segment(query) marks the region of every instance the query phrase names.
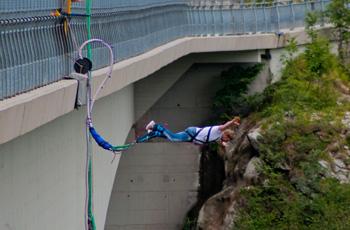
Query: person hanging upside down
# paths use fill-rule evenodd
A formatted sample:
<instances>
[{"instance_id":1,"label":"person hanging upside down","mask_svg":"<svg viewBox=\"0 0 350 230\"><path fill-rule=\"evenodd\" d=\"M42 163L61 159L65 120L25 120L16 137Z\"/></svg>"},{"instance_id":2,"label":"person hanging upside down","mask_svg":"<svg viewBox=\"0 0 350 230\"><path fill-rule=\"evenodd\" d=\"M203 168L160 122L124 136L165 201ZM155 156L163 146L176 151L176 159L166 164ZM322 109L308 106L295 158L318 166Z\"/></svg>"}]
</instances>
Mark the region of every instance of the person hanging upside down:
<instances>
[{"instance_id":1,"label":"person hanging upside down","mask_svg":"<svg viewBox=\"0 0 350 230\"><path fill-rule=\"evenodd\" d=\"M240 117L236 117L222 125L211 126L207 126L202 128L198 127L187 127L183 132L174 133L167 129L161 124L156 123L152 120L146 127L147 134L137 138L136 142L141 143L145 142L156 137L165 138L173 142L191 142L199 145L217 141L225 147L229 141L233 139L234 133L230 128L240 126Z\"/></svg>"}]
</instances>

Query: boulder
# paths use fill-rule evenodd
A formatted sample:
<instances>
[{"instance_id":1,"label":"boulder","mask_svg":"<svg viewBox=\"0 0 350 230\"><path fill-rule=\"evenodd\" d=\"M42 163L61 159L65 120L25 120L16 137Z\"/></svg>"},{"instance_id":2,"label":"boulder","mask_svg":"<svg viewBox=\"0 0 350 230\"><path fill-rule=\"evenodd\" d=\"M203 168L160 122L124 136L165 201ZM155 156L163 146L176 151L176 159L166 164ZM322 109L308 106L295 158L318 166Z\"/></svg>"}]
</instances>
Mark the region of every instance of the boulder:
<instances>
[{"instance_id":1,"label":"boulder","mask_svg":"<svg viewBox=\"0 0 350 230\"><path fill-rule=\"evenodd\" d=\"M342 124L348 129L350 129L350 112L348 112L350 111L346 112L342 120Z\"/></svg>"},{"instance_id":2,"label":"boulder","mask_svg":"<svg viewBox=\"0 0 350 230\"><path fill-rule=\"evenodd\" d=\"M347 170L345 163L341 160L339 159L334 159L334 170L337 174L337 172Z\"/></svg>"},{"instance_id":3,"label":"boulder","mask_svg":"<svg viewBox=\"0 0 350 230\"><path fill-rule=\"evenodd\" d=\"M330 165L327 161L323 160L319 160L318 162L323 168L328 169L330 168Z\"/></svg>"},{"instance_id":4,"label":"boulder","mask_svg":"<svg viewBox=\"0 0 350 230\"><path fill-rule=\"evenodd\" d=\"M233 225L234 218L236 211L237 202L239 190L233 186L230 186L208 199L202 207L199 213L197 224L197 229L210 230L231 230Z\"/></svg>"},{"instance_id":5,"label":"boulder","mask_svg":"<svg viewBox=\"0 0 350 230\"><path fill-rule=\"evenodd\" d=\"M260 174L259 172L259 168L262 164L262 160L257 157L253 157L249 162L246 167L243 177L245 181L250 182L258 181L257 180Z\"/></svg>"},{"instance_id":6,"label":"boulder","mask_svg":"<svg viewBox=\"0 0 350 230\"><path fill-rule=\"evenodd\" d=\"M259 152L259 143L260 145L259 139L261 139L262 138L261 131L260 127L259 127L255 129L250 131L247 135L247 137L250 143L254 150L257 150L255 151Z\"/></svg>"},{"instance_id":7,"label":"boulder","mask_svg":"<svg viewBox=\"0 0 350 230\"><path fill-rule=\"evenodd\" d=\"M348 95L350 94L350 90L349 87L344 84L340 79L336 79L334 82L335 85L338 90L343 94Z\"/></svg>"}]
</instances>

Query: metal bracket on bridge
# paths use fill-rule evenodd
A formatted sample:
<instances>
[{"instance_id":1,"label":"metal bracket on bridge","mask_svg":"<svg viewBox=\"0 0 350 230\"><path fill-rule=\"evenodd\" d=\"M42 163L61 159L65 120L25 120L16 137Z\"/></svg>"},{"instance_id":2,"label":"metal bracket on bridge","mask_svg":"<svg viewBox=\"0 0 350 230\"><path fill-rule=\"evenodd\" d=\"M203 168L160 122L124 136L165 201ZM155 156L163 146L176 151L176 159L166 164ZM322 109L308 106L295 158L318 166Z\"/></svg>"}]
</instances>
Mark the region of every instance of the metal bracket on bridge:
<instances>
[{"instance_id":1,"label":"metal bracket on bridge","mask_svg":"<svg viewBox=\"0 0 350 230\"><path fill-rule=\"evenodd\" d=\"M81 74L73 72L73 73L69 74L71 75L65 79L74 79L78 81L78 88L76 97L75 108L78 108L84 105L86 105L86 100L87 84L87 80L86 75Z\"/></svg>"}]
</instances>

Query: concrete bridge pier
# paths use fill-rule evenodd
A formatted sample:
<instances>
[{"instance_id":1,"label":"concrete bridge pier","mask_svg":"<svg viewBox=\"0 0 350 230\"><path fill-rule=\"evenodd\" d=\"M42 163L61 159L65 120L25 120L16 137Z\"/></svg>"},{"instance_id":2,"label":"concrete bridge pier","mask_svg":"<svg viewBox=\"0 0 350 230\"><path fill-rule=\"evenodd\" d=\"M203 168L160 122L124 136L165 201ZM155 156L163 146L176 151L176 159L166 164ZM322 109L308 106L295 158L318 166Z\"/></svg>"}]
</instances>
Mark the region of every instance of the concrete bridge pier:
<instances>
[{"instance_id":1,"label":"concrete bridge pier","mask_svg":"<svg viewBox=\"0 0 350 230\"><path fill-rule=\"evenodd\" d=\"M0 230L41 230L84 229L85 189L85 168L86 154L85 131L85 109L81 108L58 118L51 122L0 146L0 207ZM134 108L133 103L133 84L115 93L96 102L95 109L96 128L108 139L116 143L124 143L133 121ZM93 153L94 169L94 209L96 217L97 229L103 229L109 198L118 164L119 158L111 165L112 154L101 149L94 144ZM46 113L43 103L38 103L26 108L25 113L31 113L31 111L40 111ZM28 121L28 125L33 123L38 117L33 116ZM0 116L0 120L5 117ZM74 102L74 93L72 97ZM61 106L56 103L55 106Z\"/></svg>"}]
</instances>

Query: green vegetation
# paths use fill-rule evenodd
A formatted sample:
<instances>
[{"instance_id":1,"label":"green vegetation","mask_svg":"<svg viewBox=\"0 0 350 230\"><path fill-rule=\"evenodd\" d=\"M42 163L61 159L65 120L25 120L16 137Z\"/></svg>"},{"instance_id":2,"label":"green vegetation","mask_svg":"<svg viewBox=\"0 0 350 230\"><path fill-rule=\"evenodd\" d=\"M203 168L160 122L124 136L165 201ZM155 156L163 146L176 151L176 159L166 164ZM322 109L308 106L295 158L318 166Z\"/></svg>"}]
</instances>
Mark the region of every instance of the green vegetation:
<instances>
[{"instance_id":1,"label":"green vegetation","mask_svg":"<svg viewBox=\"0 0 350 230\"><path fill-rule=\"evenodd\" d=\"M191 219L193 218L186 217L185 222L182 228L182 230L190 230L195 229L196 225L196 219Z\"/></svg>"},{"instance_id":2,"label":"green vegetation","mask_svg":"<svg viewBox=\"0 0 350 230\"><path fill-rule=\"evenodd\" d=\"M295 45L293 40L282 61L286 64L281 81L269 87L261 96L265 106L254 115L264 121L263 125L264 133L259 153L263 163L260 169L262 174L260 182L255 185L241 191L242 197L240 201L239 215L235 224L235 229L350 229L350 184L341 184L337 180L326 177L327 171L319 165L319 160L331 161L329 154L332 144L337 143L341 146L350 144L350 136L343 137L344 128L341 122L345 112L350 110L350 101L343 97L339 85L347 87L350 85L349 77L337 58L330 53L327 40L320 37L312 28L317 18L313 15L308 15L308 33L312 41L306 48L305 52L293 60ZM337 149L333 151L342 152ZM345 160L346 164L350 163Z\"/></svg>"},{"instance_id":3,"label":"green vegetation","mask_svg":"<svg viewBox=\"0 0 350 230\"><path fill-rule=\"evenodd\" d=\"M245 67L239 66L235 66L226 71L221 74L221 78L223 87L217 92L214 99L213 108L213 113L215 117L215 123L218 123L226 121L234 116L239 115L244 117L248 115L251 111L255 109L256 105L261 104L255 96L249 96L246 94L249 85L256 77L261 70L264 64L258 64L251 66Z\"/></svg>"},{"instance_id":4,"label":"green vegetation","mask_svg":"<svg viewBox=\"0 0 350 230\"><path fill-rule=\"evenodd\" d=\"M338 49L339 57L342 63L343 64L344 64L346 55L347 55L348 49L347 45L348 45L350 38L350 10L348 6L349 6L350 2L349 0L332 0L327 9L326 14L329 17L330 21L335 27L338 39Z\"/></svg>"}]
</instances>

